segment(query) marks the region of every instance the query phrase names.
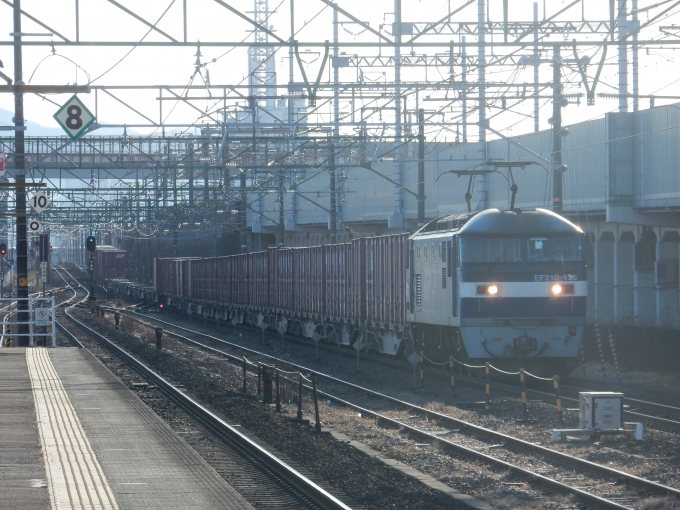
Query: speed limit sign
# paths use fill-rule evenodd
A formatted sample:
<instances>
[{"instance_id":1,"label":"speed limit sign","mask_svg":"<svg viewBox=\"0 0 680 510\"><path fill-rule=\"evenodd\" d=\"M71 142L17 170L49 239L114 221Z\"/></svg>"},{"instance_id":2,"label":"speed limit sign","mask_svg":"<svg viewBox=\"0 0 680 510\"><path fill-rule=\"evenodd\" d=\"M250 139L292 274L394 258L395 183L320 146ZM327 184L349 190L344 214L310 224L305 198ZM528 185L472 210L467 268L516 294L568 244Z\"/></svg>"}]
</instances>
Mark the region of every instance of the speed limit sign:
<instances>
[{"instance_id":1,"label":"speed limit sign","mask_svg":"<svg viewBox=\"0 0 680 510\"><path fill-rule=\"evenodd\" d=\"M32 230L30 231L35 232L39 230L40 228L40 224L38 221L34 220L33 220L28 223L29 230Z\"/></svg>"},{"instance_id":2,"label":"speed limit sign","mask_svg":"<svg viewBox=\"0 0 680 510\"><path fill-rule=\"evenodd\" d=\"M29 200L30 204L37 214L39 214L47 208L52 200L43 193L39 191L33 196Z\"/></svg>"}]
</instances>

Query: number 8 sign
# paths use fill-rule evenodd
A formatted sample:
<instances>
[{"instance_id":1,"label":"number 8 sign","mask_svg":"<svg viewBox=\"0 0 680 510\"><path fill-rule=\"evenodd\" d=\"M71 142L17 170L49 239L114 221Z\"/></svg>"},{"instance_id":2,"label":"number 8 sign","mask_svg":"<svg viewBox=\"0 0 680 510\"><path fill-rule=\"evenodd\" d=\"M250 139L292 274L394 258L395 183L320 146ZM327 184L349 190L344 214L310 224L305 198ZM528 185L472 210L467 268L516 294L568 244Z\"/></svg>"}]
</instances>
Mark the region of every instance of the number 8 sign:
<instances>
[{"instance_id":1,"label":"number 8 sign","mask_svg":"<svg viewBox=\"0 0 680 510\"><path fill-rule=\"evenodd\" d=\"M75 94L55 113L54 118L65 131L71 139L76 139L82 135L95 121L95 117L85 106Z\"/></svg>"}]
</instances>

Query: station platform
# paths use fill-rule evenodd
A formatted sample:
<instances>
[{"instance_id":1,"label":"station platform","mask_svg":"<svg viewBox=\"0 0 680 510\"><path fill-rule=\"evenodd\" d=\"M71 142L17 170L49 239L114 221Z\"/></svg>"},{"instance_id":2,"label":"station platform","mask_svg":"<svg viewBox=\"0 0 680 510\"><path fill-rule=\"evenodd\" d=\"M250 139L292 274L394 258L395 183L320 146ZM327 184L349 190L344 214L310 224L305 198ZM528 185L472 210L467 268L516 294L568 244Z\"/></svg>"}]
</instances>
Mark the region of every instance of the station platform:
<instances>
[{"instance_id":1,"label":"station platform","mask_svg":"<svg viewBox=\"0 0 680 510\"><path fill-rule=\"evenodd\" d=\"M0 508L20 510L101 509L185 510L190 509L249 509L253 508L180 437L91 354L82 348L0 348Z\"/></svg>"}]
</instances>

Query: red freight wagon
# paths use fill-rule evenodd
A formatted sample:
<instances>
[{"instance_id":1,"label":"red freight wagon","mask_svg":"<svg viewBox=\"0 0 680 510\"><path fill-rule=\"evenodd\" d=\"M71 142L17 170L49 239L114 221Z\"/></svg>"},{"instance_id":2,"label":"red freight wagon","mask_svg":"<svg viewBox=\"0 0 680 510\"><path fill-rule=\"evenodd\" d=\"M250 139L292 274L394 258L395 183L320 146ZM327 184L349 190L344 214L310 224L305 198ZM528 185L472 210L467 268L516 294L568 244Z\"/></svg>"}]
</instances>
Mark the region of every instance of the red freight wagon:
<instances>
[{"instance_id":1,"label":"red freight wagon","mask_svg":"<svg viewBox=\"0 0 680 510\"><path fill-rule=\"evenodd\" d=\"M295 278L294 263L294 250L287 248L269 249L270 286L269 297L269 305L275 313L292 313L295 305L294 300L294 282Z\"/></svg>"},{"instance_id":2,"label":"red freight wagon","mask_svg":"<svg viewBox=\"0 0 680 510\"><path fill-rule=\"evenodd\" d=\"M215 301L228 305L267 310L288 315L340 322L379 328L401 330L406 324L406 270L408 247L408 233L388 236L360 239L346 244L299 248L271 249L267 251L207 259L161 259L156 262L156 281L157 292L189 299Z\"/></svg>"},{"instance_id":3,"label":"red freight wagon","mask_svg":"<svg viewBox=\"0 0 680 510\"><path fill-rule=\"evenodd\" d=\"M227 262L228 257L220 257L214 260L215 274L215 280L212 284L215 290L213 299L218 302L229 302L225 297L225 284L227 272Z\"/></svg>"},{"instance_id":4,"label":"red freight wagon","mask_svg":"<svg viewBox=\"0 0 680 510\"><path fill-rule=\"evenodd\" d=\"M230 304L243 304L245 301L245 293L243 290L243 284L240 282L238 277L241 258L240 256L227 256L224 261L224 279L222 283L221 301Z\"/></svg>"},{"instance_id":5,"label":"red freight wagon","mask_svg":"<svg viewBox=\"0 0 680 510\"><path fill-rule=\"evenodd\" d=\"M128 262L128 255L127 251L111 246L103 245L97 247L94 253L96 260L96 273L102 278L107 279L124 278L126 277Z\"/></svg>"},{"instance_id":6,"label":"red freight wagon","mask_svg":"<svg viewBox=\"0 0 680 510\"><path fill-rule=\"evenodd\" d=\"M168 294L168 290L169 286L168 277L169 272L167 268L170 262L165 259L154 258L153 263L153 283L154 291L160 294Z\"/></svg>"},{"instance_id":7,"label":"red freight wagon","mask_svg":"<svg viewBox=\"0 0 680 510\"><path fill-rule=\"evenodd\" d=\"M154 283L154 288L157 293L164 295L179 296L181 291L177 277L178 269L178 264L176 260L168 259L155 259L154 262L155 266Z\"/></svg>"},{"instance_id":8,"label":"red freight wagon","mask_svg":"<svg viewBox=\"0 0 680 510\"><path fill-rule=\"evenodd\" d=\"M369 325L382 328L401 329L406 326L406 265L408 253L408 242L409 234L398 234L365 239L366 251L365 259L366 263L366 319Z\"/></svg>"},{"instance_id":9,"label":"red freight wagon","mask_svg":"<svg viewBox=\"0 0 680 510\"><path fill-rule=\"evenodd\" d=\"M365 239L357 239L352 241L351 259L348 265L348 318L350 322L356 325L363 325L366 319L366 243Z\"/></svg>"},{"instance_id":10,"label":"red freight wagon","mask_svg":"<svg viewBox=\"0 0 680 510\"><path fill-rule=\"evenodd\" d=\"M324 258L325 247L293 248L293 265L295 277L293 281L294 295L294 304L293 311L304 316L313 316L319 318L325 315L325 281Z\"/></svg>"},{"instance_id":11,"label":"red freight wagon","mask_svg":"<svg viewBox=\"0 0 680 510\"><path fill-rule=\"evenodd\" d=\"M351 255L353 244L338 244L325 246L325 258L326 276L325 281L326 309L326 313L334 322L344 322L351 319L349 316L349 296L351 293L352 277L350 269L352 259Z\"/></svg>"},{"instance_id":12,"label":"red freight wagon","mask_svg":"<svg viewBox=\"0 0 680 510\"><path fill-rule=\"evenodd\" d=\"M180 297L187 299L192 298L191 288L192 290L192 285L191 260L181 259L177 261L178 268L177 275L180 292Z\"/></svg>"},{"instance_id":13,"label":"red freight wagon","mask_svg":"<svg viewBox=\"0 0 680 510\"><path fill-rule=\"evenodd\" d=\"M190 265L191 277L191 298L198 300L205 300L205 269L212 261L212 259L200 259L192 261Z\"/></svg>"},{"instance_id":14,"label":"red freight wagon","mask_svg":"<svg viewBox=\"0 0 680 510\"><path fill-rule=\"evenodd\" d=\"M267 252L256 252L243 255L245 265L245 269L238 277L245 279L247 284L245 305L252 307L265 308L269 306L269 276Z\"/></svg>"},{"instance_id":15,"label":"red freight wagon","mask_svg":"<svg viewBox=\"0 0 680 510\"><path fill-rule=\"evenodd\" d=\"M215 262L215 259L200 259L191 262L192 285L192 298L199 300L207 300L211 299L212 290L211 285L213 278Z\"/></svg>"},{"instance_id":16,"label":"red freight wagon","mask_svg":"<svg viewBox=\"0 0 680 510\"><path fill-rule=\"evenodd\" d=\"M232 281L238 290L237 303L243 305L248 305L251 299L250 292L251 284L253 279L253 275L249 273L251 264L247 253L236 258L237 262L235 271L232 271Z\"/></svg>"}]
</instances>

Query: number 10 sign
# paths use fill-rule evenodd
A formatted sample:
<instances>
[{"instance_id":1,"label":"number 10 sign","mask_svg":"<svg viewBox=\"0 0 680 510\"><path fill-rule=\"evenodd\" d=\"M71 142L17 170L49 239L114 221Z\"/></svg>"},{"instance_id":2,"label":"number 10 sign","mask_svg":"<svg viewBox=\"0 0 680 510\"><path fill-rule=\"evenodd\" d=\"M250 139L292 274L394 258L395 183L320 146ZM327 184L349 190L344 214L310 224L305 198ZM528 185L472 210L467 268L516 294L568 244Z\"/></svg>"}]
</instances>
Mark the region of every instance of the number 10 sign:
<instances>
[{"instance_id":1,"label":"number 10 sign","mask_svg":"<svg viewBox=\"0 0 680 510\"><path fill-rule=\"evenodd\" d=\"M76 139L82 135L95 121L94 115L89 111L75 94L54 114L54 118L65 131L71 139Z\"/></svg>"}]
</instances>

